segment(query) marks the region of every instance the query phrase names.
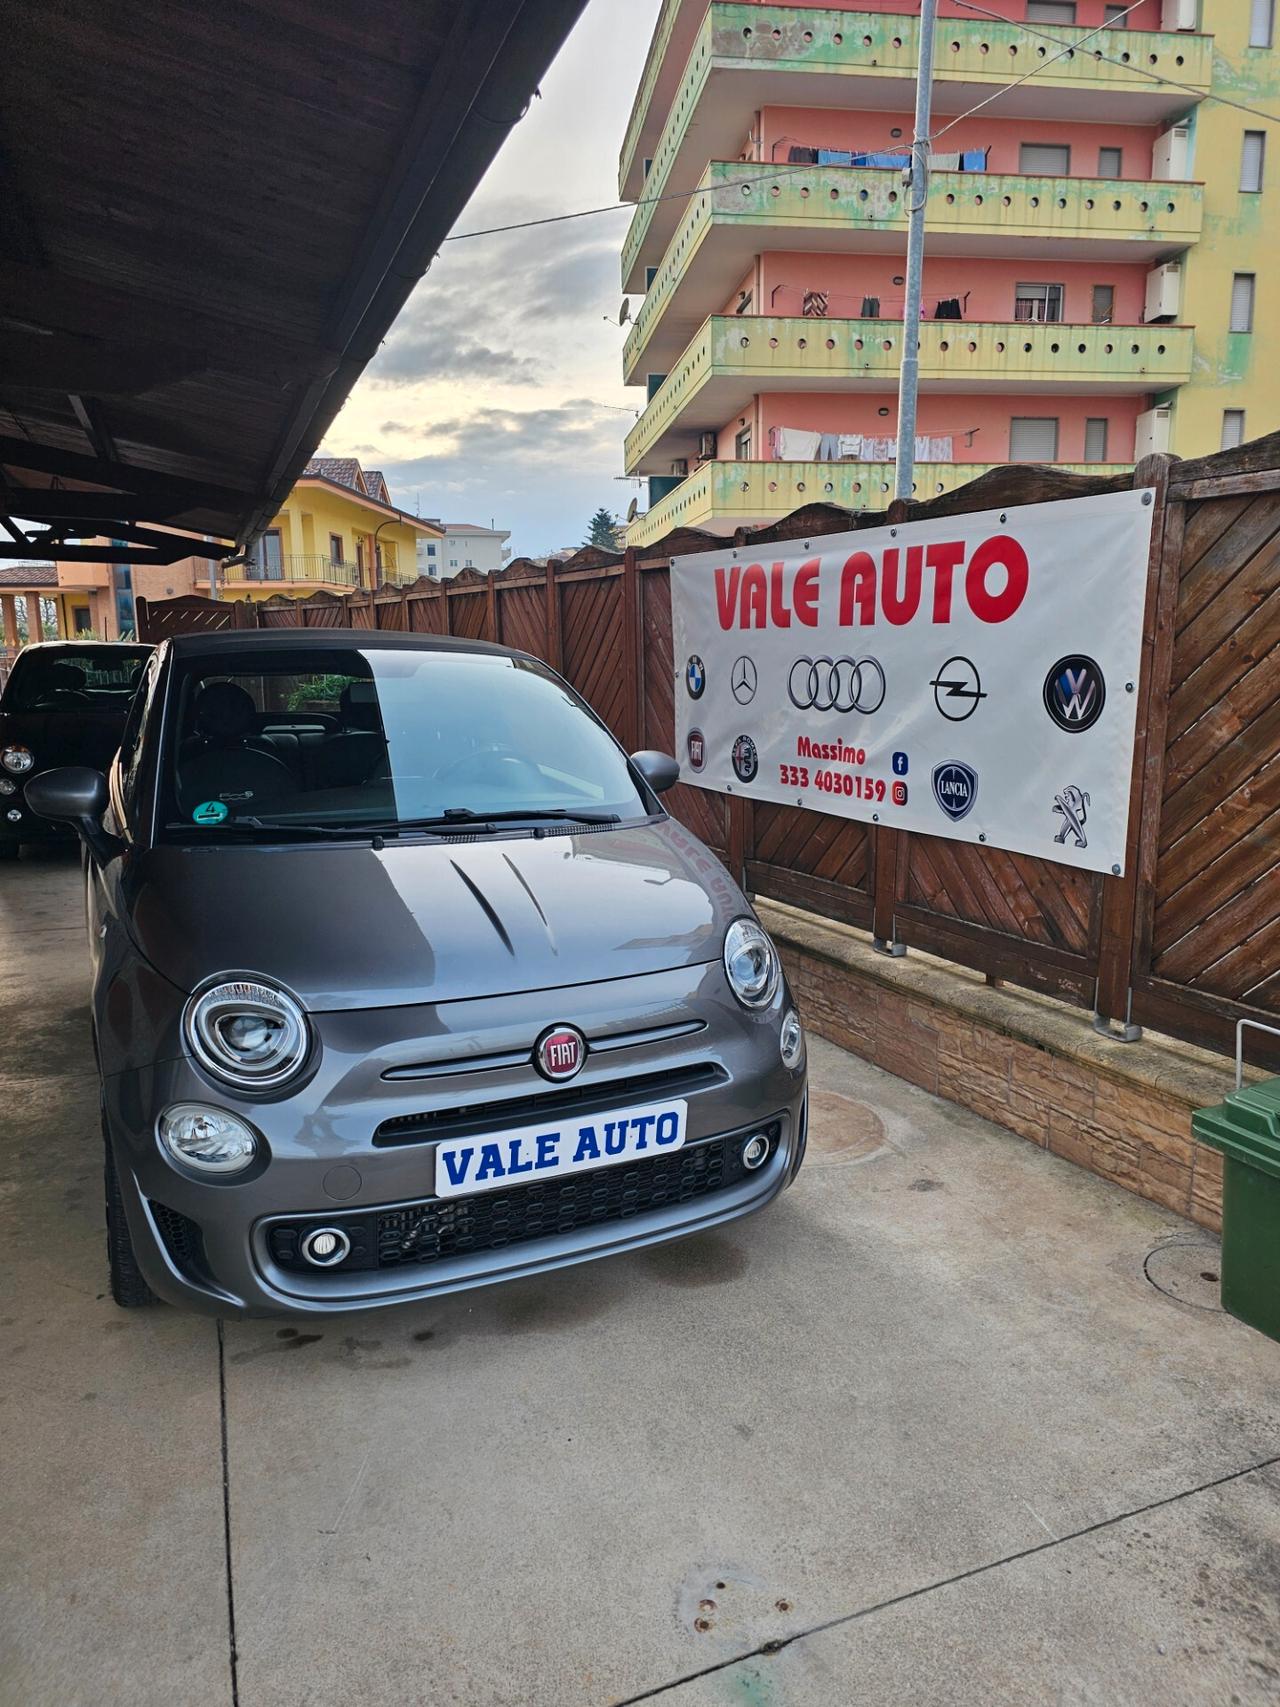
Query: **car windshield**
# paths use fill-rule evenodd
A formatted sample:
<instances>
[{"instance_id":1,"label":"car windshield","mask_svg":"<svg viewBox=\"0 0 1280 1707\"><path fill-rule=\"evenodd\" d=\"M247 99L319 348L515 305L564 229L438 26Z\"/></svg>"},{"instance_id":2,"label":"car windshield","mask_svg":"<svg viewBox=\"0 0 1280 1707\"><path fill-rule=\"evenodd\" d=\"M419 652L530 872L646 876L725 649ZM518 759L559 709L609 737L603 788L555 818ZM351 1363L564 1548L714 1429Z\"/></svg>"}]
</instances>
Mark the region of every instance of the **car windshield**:
<instances>
[{"instance_id":1,"label":"car windshield","mask_svg":"<svg viewBox=\"0 0 1280 1707\"><path fill-rule=\"evenodd\" d=\"M471 827L491 814L505 823L522 818L635 819L648 813L620 748L565 684L535 661L496 654L373 648L207 655L181 662L174 676L160 809L167 836L291 833L318 837L351 829L448 828L452 820Z\"/></svg>"},{"instance_id":2,"label":"car windshield","mask_svg":"<svg viewBox=\"0 0 1280 1707\"><path fill-rule=\"evenodd\" d=\"M19 655L0 702L0 709L8 713L49 712L73 715L96 711L125 713L149 655L149 649L113 644L80 647L36 648Z\"/></svg>"}]
</instances>

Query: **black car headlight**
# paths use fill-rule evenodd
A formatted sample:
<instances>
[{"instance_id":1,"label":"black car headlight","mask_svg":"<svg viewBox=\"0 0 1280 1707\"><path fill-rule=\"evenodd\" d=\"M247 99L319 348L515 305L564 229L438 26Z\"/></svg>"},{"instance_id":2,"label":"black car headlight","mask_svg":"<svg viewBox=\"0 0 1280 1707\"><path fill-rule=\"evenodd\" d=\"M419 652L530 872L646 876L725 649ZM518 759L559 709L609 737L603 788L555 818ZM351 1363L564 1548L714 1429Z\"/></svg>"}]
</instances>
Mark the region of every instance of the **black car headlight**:
<instances>
[{"instance_id":1,"label":"black car headlight","mask_svg":"<svg viewBox=\"0 0 1280 1707\"><path fill-rule=\"evenodd\" d=\"M303 1069L310 1047L310 1035L305 1013L295 998L286 991L259 978L245 977L216 982L191 997L184 1012L184 1031L188 1045L199 1062L218 1079L244 1090L271 1090L285 1083Z\"/></svg>"},{"instance_id":2,"label":"black car headlight","mask_svg":"<svg viewBox=\"0 0 1280 1707\"><path fill-rule=\"evenodd\" d=\"M746 1007L756 1009L767 1007L776 995L780 977L780 964L776 950L767 934L753 918L739 918L730 925L725 938L723 957L729 983L737 999Z\"/></svg>"}]
</instances>

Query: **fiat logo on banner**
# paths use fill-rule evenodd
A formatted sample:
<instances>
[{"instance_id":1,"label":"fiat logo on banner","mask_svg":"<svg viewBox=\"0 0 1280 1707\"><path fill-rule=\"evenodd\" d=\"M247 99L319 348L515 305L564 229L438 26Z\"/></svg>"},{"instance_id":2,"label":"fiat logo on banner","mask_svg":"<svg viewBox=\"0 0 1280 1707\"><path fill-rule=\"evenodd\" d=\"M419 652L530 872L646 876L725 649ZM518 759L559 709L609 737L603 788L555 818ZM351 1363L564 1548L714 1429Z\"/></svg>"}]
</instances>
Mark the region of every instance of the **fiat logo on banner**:
<instances>
[{"instance_id":1,"label":"fiat logo on banner","mask_svg":"<svg viewBox=\"0 0 1280 1707\"><path fill-rule=\"evenodd\" d=\"M573 1078L582 1067L586 1054L586 1044L583 1036L574 1026L558 1025L551 1028L540 1037L535 1048L534 1059L538 1071L547 1079L558 1082Z\"/></svg>"}]
</instances>

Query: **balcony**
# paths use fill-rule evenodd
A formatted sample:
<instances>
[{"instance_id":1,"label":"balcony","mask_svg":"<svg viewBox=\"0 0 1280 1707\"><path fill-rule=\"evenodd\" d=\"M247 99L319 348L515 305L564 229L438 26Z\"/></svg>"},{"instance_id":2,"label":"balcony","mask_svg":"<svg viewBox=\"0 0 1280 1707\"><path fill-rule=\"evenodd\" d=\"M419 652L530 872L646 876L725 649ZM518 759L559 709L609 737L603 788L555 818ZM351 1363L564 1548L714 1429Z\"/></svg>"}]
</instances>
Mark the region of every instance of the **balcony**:
<instances>
[{"instance_id":1,"label":"balcony","mask_svg":"<svg viewBox=\"0 0 1280 1707\"><path fill-rule=\"evenodd\" d=\"M627 528L627 544L638 548L654 544L678 527L697 528L727 536L737 528L758 526L812 503L826 503L852 510L885 508L893 495L895 476L894 464L863 462L825 463L747 461L707 461ZM949 492L1000 465L975 462L917 463L912 493L923 500ZM1128 471L1131 465L1106 463L1074 464L1054 464L1067 471L1105 476Z\"/></svg>"},{"instance_id":2,"label":"balcony","mask_svg":"<svg viewBox=\"0 0 1280 1707\"><path fill-rule=\"evenodd\" d=\"M624 146L619 184L623 198L651 197L695 182L707 161L739 154L751 114L763 107L826 107L911 112L918 53L918 20L904 15L713 1L693 37L678 86L668 66L688 38L684 10L671 0L664 9ZM941 116L957 115L1012 79L1043 66L1033 80L1001 97L1000 115L1156 125L1180 115L1209 91L1213 38L1201 35L1117 29L1070 47L1091 33L1087 29L948 18L938 22L933 112ZM623 252L623 288L642 292L645 267L656 263L678 225L681 203L669 201L638 207ZM1181 89L1153 80L1149 73L1176 79ZM652 159L647 177L642 172L641 153Z\"/></svg>"},{"instance_id":3,"label":"balcony","mask_svg":"<svg viewBox=\"0 0 1280 1707\"><path fill-rule=\"evenodd\" d=\"M218 581L225 586L257 591L290 591L302 585L311 591L328 590L348 591L361 584L358 565L344 562L334 562L329 557L317 554L286 554L269 566L252 563L223 564L217 571Z\"/></svg>"},{"instance_id":4,"label":"balcony","mask_svg":"<svg viewBox=\"0 0 1280 1707\"><path fill-rule=\"evenodd\" d=\"M882 394L896 386L904 331L901 321L716 316L705 323L626 437L626 472L665 474L673 458L694 456L699 432L717 428L747 410L755 394L783 391L854 395L860 390ZM1168 325L1128 326L932 320L919 323L919 371L921 391L959 394L1023 392L1038 395L1142 394L1171 389L1190 380L1194 334L1191 327Z\"/></svg>"},{"instance_id":5,"label":"balcony","mask_svg":"<svg viewBox=\"0 0 1280 1707\"><path fill-rule=\"evenodd\" d=\"M635 384L648 372L667 372L698 326L723 305L729 284L743 276L761 250L906 252L906 212L900 172L874 168L791 166L775 172L758 164L714 162L708 166L637 315L624 349L624 377ZM947 172L932 174L927 210L927 254L1155 263L1198 241L1202 219L1202 186L1194 183Z\"/></svg>"}]
</instances>

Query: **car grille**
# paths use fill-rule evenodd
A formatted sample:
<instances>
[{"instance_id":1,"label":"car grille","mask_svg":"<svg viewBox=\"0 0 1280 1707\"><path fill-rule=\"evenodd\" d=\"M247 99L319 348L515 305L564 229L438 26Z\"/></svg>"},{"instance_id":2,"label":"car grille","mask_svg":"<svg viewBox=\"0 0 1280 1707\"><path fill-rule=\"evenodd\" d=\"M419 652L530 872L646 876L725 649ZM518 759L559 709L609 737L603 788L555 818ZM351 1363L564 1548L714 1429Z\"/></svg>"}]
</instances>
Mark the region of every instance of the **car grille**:
<instances>
[{"instance_id":1,"label":"car grille","mask_svg":"<svg viewBox=\"0 0 1280 1707\"><path fill-rule=\"evenodd\" d=\"M190 1278L198 1276L205 1270L206 1261L202 1232L200 1226L185 1215L151 1199L150 1209L169 1256L181 1273Z\"/></svg>"},{"instance_id":2,"label":"car grille","mask_svg":"<svg viewBox=\"0 0 1280 1707\"><path fill-rule=\"evenodd\" d=\"M779 1121L733 1135L692 1144L672 1154L464 1198L429 1200L351 1215L313 1216L272 1224L267 1239L272 1258L281 1268L319 1274L300 1254L300 1241L309 1230L322 1227L341 1228L351 1242L350 1254L332 1273L427 1264L608 1224L717 1194L748 1177L741 1160L742 1148L753 1132L766 1131L775 1147L781 1134Z\"/></svg>"},{"instance_id":3,"label":"car grille","mask_svg":"<svg viewBox=\"0 0 1280 1707\"><path fill-rule=\"evenodd\" d=\"M497 1123L507 1129L523 1121L551 1121L560 1116L587 1113L594 1106L606 1111L623 1103L636 1104L644 1096L667 1098L710 1087L723 1081L728 1075L713 1063L706 1062L675 1069L610 1080L555 1087L503 1102L486 1101L394 1117L378 1125L372 1140L374 1147L389 1147L426 1141L490 1133Z\"/></svg>"}]
</instances>

